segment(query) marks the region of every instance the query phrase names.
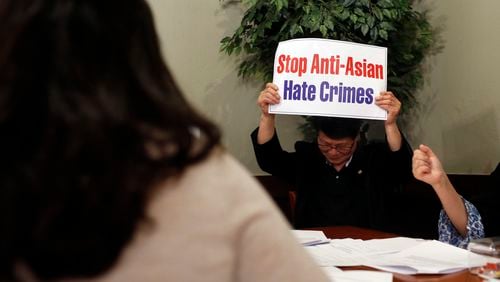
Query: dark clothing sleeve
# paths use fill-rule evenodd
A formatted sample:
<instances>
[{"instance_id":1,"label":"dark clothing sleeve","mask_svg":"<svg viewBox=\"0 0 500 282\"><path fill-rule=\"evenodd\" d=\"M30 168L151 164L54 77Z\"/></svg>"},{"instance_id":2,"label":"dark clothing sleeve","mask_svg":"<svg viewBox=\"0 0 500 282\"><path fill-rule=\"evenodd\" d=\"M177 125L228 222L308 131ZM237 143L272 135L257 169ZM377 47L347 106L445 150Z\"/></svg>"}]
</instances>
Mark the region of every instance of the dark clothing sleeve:
<instances>
[{"instance_id":1,"label":"dark clothing sleeve","mask_svg":"<svg viewBox=\"0 0 500 282\"><path fill-rule=\"evenodd\" d=\"M370 223L369 227L392 232L398 229L393 227L400 225L400 221L413 211L410 211L405 208L405 204L408 200L408 194L405 188L407 183L413 177L412 172L412 162L413 150L402 134L402 143L401 148L397 151L391 151L389 145L386 140L370 144L367 147L365 155L367 168L368 171L365 185L370 196L369 200L366 204L370 206L368 217L370 218Z\"/></svg>"},{"instance_id":2,"label":"dark clothing sleeve","mask_svg":"<svg viewBox=\"0 0 500 282\"><path fill-rule=\"evenodd\" d=\"M413 151L411 145L407 142L406 138L402 135L402 144L401 148L397 151L393 153L393 157L389 163L392 164L394 170L398 170L398 175L396 175L399 183L403 183L407 181L413 177L412 172L412 163ZM399 168L394 168L397 166Z\"/></svg>"},{"instance_id":3,"label":"dark clothing sleeve","mask_svg":"<svg viewBox=\"0 0 500 282\"><path fill-rule=\"evenodd\" d=\"M283 150L280 144L276 131L271 139L267 142L263 144L258 144L257 139L258 127L251 134L251 138L257 162L260 168L264 171L280 178L291 184L294 184L293 172L295 168L296 154L288 152Z\"/></svg>"}]
</instances>

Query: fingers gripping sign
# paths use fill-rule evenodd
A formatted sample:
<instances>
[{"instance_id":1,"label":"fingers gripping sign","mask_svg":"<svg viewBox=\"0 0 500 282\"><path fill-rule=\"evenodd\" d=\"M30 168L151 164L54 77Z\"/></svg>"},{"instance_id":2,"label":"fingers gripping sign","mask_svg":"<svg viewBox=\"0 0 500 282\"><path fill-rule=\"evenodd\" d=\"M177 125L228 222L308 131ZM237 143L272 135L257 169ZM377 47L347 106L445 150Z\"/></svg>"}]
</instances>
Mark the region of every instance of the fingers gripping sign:
<instances>
[{"instance_id":1,"label":"fingers gripping sign","mask_svg":"<svg viewBox=\"0 0 500 282\"><path fill-rule=\"evenodd\" d=\"M269 114L269 105L279 104L280 100L280 96L278 93L278 88L275 84L271 83L267 83L265 88L261 91L257 101L257 103L261 109L263 115L270 115L272 114Z\"/></svg>"},{"instance_id":2,"label":"fingers gripping sign","mask_svg":"<svg viewBox=\"0 0 500 282\"><path fill-rule=\"evenodd\" d=\"M378 95L375 99L375 104L379 106L381 108L387 111L387 119L385 123L388 124L394 124L396 121L401 109L401 103L391 91L382 91L379 96Z\"/></svg>"}]
</instances>

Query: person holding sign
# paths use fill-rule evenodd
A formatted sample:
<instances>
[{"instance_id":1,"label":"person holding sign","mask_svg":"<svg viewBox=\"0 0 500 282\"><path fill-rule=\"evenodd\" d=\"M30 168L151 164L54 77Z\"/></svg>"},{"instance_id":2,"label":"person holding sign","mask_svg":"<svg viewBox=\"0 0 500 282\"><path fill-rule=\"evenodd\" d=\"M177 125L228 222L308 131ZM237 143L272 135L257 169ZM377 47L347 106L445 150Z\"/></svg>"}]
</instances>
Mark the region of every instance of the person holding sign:
<instances>
[{"instance_id":1,"label":"person holding sign","mask_svg":"<svg viewBox=\"0 0 500 282\"><path fill-rule=\"evenodd\" d=\"M295 152L284 151L281 147L275 127L275 115L269 113L268 107L280 103L279 89L274 83L267 83L265 89L260 93L257 102L261 110L259 126L251 135L256 158L261 169L294 185L297 190L297 198L294 223L296 228L341 225L351 225L372 228L385 229L391 220L388 216L390 203L397 195L397 188L411 176L411 166L412 150L400 132L396 121L402 105L392 92L383 92L376 96L376 105L388 112L385 127L386 139L379 143L361 144L359 134L362 121L358 119L327 117L314 117L314 124L317 130L316 142L311 143L300 141L295 143Z\"/></svg>"},{"instance_id":2,"label":"person holding sign","mask_svg":"<svg viewBox=\"0 0 500 282\"><path fill-rule=\"evenodd\" d=\"M459 247L465 248L471 240L482 238L486 236L496 236L500 235L500 229L498 219L498 205L500 181L500 164L498 164L496 169L489 177L491 187L484 187L485 193L480 194L470 201L465 199L459 195L450 181L442 166L440 161L431 148L425 145L420 145L418 149L414 151L412 166L415 178L432 186L442 205L443 209L440 213L438 225L439 236L439 240Z\"/></svg>"}]
</instances>

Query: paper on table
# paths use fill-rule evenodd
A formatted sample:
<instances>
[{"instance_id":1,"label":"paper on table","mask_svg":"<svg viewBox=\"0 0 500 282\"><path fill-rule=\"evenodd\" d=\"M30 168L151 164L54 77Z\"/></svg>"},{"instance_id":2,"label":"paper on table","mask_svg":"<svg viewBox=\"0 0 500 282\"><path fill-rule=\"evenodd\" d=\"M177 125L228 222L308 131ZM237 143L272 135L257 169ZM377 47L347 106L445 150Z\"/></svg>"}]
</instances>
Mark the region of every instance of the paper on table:
<instances>
[{"instance_id":1,"label":"paper on table","mask_svg":"<svg viewBox=\"0 0 500 282\"><path fill-rule=\"evenodd\" d=\"M438 241L434 240L430 241L426 241L418 245L401 251L395 254L385 255L378 256L378 262L367 266L383 270L405 274L442 274L455 272L475 266L481 265L483 258L466 250Z\"/></svg>"},{"instance_id":2,"label":"paper on table","mask_svg":"<svg viewBox=\"0 0 500 282\"><path fill-rule=\"evenodd\" d=\"M395 237L397 238L379 239L366 240L354 239L335 239L331 240L331 245L337 250L342 250L349 253L356 254L371 255L375 254L394 253L418 245L425 240L412 238L402 237Z\"/></svg>"},{"instance_id":3,"label":"paper on table","mask_svg":"<svg viewBox=\"0 0 500 282\"><path fill-rule=\"evenodd\" d=\"M319 266L352 266L363 265L367 264L374 263L374 261L365 255L360 253L350 253L340 249L333 248L331 244L325 244L319 245L305 247L306 251L308 251Z\"/></svg>"},{"instance_id":4,"label":"paper on table","mask_svg":"<svg viewBox=\"0 0 500 282\"><path fill-rule=\"evenodd\" d=\"M320 266L352 266L373 264L378 261L377 255L397 252L403 249L414 246L422 242L422 240L402 237L397 238L368 240L367 241L354 239L335 239L331 240L330 244L307 247L306 249Z\"/></svg>"},{"instance_id":5,"label":"paper on table","mask_svg":"<svg viewBox=\"0 0 500 282\"><path fill-rule=\"evenodd\" d=\"M484 257L471 253L466 250L444 243L433 240L427 240L399 237L395 238L374 240L365 240L342 239L332 240L330 244L306 247L319 266L349 266L364 265L386 271L405 274L440 274L456 272L470 267L479 266L484 264Z\"/></svg>"},{"instance_id":6,"label":"paper on table","mask_svg":"<svg viewBox=\"0 0 500 282\"><path fill-rule=\"evenodd\" d=\"M392 273L378 271L358 270L352 270L342 271L341 269L334 267L322 267L322 268L330 279L331 281L340 282L392 282L393 277Z\"/></svg>"},{"instance_id":7,"label":"paper on table","mask_svg":"<svg viewBox=\"0 0 500 282\"><path fill-rule=\"evenodd\" d=\"M294 235L301 244L305 246L311 246L321 244L329 243L331 241L326 236L323 231L309 230L292 230L293 235Z\"/></svg>"}]
</instances>

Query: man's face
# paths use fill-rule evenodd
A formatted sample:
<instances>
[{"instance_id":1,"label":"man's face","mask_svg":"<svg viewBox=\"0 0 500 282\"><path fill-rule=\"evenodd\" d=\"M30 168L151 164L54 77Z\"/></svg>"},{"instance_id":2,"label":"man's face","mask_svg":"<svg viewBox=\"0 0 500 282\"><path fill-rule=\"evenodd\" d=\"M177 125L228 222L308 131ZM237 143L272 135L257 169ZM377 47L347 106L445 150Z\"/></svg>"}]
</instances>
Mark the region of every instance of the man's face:
<instances>
[{"instance_id":1,"label":"man's face","mask_svg":"<svg viewBox=\"0 0 500 282\"><path fill-rule=\"evenodd\" d=\"M321 131L319 131L317 138L318 147L321 152L329 162L333 165L339 165L347 162L352 155L356 148L357 144L356 140L350 137L335 139L329 137Z\"/></svg>"}]
</instances>

